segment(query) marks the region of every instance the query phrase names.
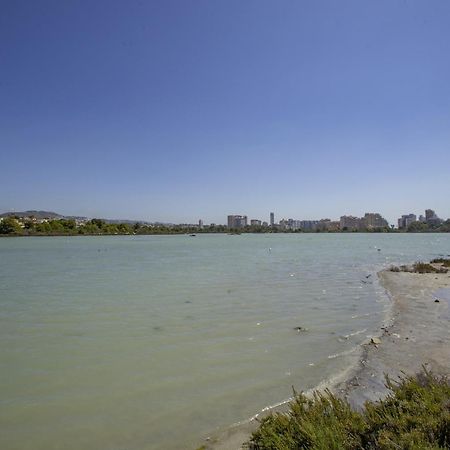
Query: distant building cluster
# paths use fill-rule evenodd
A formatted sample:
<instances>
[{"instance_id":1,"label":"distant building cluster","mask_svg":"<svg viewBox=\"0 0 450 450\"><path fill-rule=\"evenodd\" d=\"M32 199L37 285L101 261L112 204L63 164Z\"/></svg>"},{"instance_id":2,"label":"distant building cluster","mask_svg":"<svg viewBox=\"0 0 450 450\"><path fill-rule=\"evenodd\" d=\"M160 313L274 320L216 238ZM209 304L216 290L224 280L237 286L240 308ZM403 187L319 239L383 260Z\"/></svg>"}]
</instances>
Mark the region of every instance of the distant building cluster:
<instances>
[{"instance_id":1,"label":"distant building cluster","mask_svg":"<svg viewBox=\"0 0 450 450\"><path fill-rule=\"evenodd\" d=\"M328 218L317 220L311 220L281 219L277 224L274 212L270 212L269 217L269 222L264 222L258 219L250 219L250 226L270 227L282 231L367 231L384 229L390 227L389 223L380 213L370 212L361 217L346 215L341 216L339 220L332 220ZM445 221L438 217L434 210L427 209L424 216L420 215L418 220L415 214L410 214L402 215L398 220L398 229L407 229L411 224L420 222L431 227L438 227ZM248 224L247 215L229 215L227 225L229 229L237 229L246 227ZM395 228L392 224L391 228Z\"/></svg>"},{"instance_id":2,"label":"distant building cluster","mask_svg":"<svg viewBox=\"0 0 450 450\"><path fill-rule=\"evenodd\" d=\"M303 231L307 232L322 231L328 232L347 231L362 231L383 230L387 228L394 228L394 225L390 226L388 222L380 213L368 212L362 218L351 215L343 215L337 221L326 218L315 220L301 220L289 218L283 218L276 222L274 212L269 212L268 222L255 218L249 220L247 215L238 214L228 215L226 226L212 223L205 225L202 218L195 224L184 223L180 224L153 222L137 222L141 225L152 227L157 227L161 226L169 228L186 229L194 229L219 232L223 231L227 228L231 230L242 229L249 227L260 228L264 231L269 228L275 231ZM32 210L34 211L12 212L0 214L0 223L7 217L13 217L21 228L31 228L36 225L57 220L73 221L77 227L83 227L91 221L87 217L69 216L63 216L52 212ZM425 209L425 214L418 217L413 213L405 214L398 218L397 224L399 230L407 230L413 225L409 231L434 229L446 224L432 209ZM111 224L127 223L135 226L136 221L105 220L104 221Z\"/></svg>"},{"instance_id":3,"label":"distant building cluster","mask_svg":"<svg viewBox=\"0 0 450 450\"><path fill-rule=\"evenodd\" d=\"M248 219L246 215L228 215L227 222L228 229L229 228L235 228L237 229L246 227L248 224Z\"/></svg>"},{"instance_id":4,"label":"distant building cluster","mask_svg":"<svg viewBox=\"0 0 450 450\"><path fill-rule=\"evenodd\" d=\"M398 220L398 227L399 229L404 228L408 228L409 225L417 221L417 216L414 214L408 214L406 215L402 215ZM423 216L420 217L423 218Z\"/></svg>"},{"instance_id":5,"label":"distant building cluster","mask_svg":"<svg viewBox=\"0 0 450 450\"><path fill-rule=\"evenodd\" d=\"M340 221L340 229L345 231L346 230L370 230L384 228L389 227L387 220L382 217L379 213L367 213L361 218L350 216L341 216Z\"/></svg>"},{"instance_id":6,"label":"distant building cluster","mask_svg":"<svg viewBox=\"0 0 450 450\"><path fill-rule=\"evenodd\" d=\"M398 220L398 229L404 229L408 228L411 224L419 222L431 226L438 226L443 223L443 219L438 217L434 210L430 209L425 209L425 216L420 215L418 220L416 215L412 213L406 215L402 215Z\"/></svg>"},{"instance_id":7,"label":"distant building cluster","mask_svg":"<svg viewBox=\"0 0 450 450\"><path fill-rule=\"evenodd\" d=\"M324 219L316 220L310 220L282 219L277 224L275 221L275 214L270 211L269 219L269 223L256 219L250 219L250 226L269 226L277 229L281 231L295 231L299 230L306 231L350 231L371 230L384 228L389 226L388 222L378 213L366 213L362 218L351 216L341 216L339 220ZM234 229L244 228L248 223L247 216L243 215L228 215L227 228Z\"/></svg>"}]
</instances>

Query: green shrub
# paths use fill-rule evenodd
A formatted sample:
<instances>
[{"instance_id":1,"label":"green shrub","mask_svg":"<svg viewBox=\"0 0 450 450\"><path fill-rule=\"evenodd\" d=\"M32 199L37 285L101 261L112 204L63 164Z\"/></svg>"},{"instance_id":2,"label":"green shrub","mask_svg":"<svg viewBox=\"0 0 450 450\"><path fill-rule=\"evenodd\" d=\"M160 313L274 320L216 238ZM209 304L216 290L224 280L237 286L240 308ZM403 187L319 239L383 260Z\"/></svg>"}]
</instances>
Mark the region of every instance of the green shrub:
<instances>
[{"instance_id":1,"label":"green shrub","mask_svg":"<svg viewBox=\"0 0 450 450\"><path fill-rule=\"evenodd\" d=\"M1 220L0 221L0 234L17 234L21 233L22 230L20 225L16 218L12 217L6 217Z\"/></svg>"},{"instance_id":2,"label":"green shrub","mask_svg":"<svg viewBox=\"0 0 450 450\"><path fill-rule=\"evenodd\" d=\"M385 400L374 403L366 403L362 412L353 411L347 402L338 398L328 391L323 394L316 392L311 400L301 394L295 394L288 413L273 414L262 420L259 429L254 432L248 445L252 450L329 449L450 449L450 386L447 379L434 376L425 370L421 375L404 378L397 384L387 379L387 386L392 392Z\"/></svg>"},{"instance_id":3,"label":"green shrub","mask_svg":"<svg viewBox=\"0 0 450 450\"><path fill-rule=\"evenodd\" d=\"M389 449L393 448L412 449L450 448L450 386L448 380L444 377L436 377L425 371L417 376L404 378L400 383L393 383L387 378L387 386L392 392L386 399L375 403L367 403L364 411L365 419L368 424L367 440L365 448L372 448Z\"/></svg>"}]
</instances>

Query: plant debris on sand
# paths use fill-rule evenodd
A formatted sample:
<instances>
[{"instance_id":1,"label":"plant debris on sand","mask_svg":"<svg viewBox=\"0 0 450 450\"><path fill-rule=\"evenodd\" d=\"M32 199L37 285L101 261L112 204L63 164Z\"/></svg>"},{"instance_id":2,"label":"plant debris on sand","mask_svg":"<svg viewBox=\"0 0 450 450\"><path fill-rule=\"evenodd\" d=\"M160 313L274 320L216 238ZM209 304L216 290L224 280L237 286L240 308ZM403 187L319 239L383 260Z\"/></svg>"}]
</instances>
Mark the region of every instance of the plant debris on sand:
<instances>
[{"instance_id":1,"label":"plant debris on sand","mask_svg":"<svg viewBox=\"0 0 450 450\"><path fill-rule=\"evenodd\" d=\"M442 268L437 268L431 265L431 264L420 262L416 262L413 266L413 271L416 273L447 273L448 269L441 267Z\"/></svg>"},{"instance_id":2,"label":"plant debris on sand","mask_svg":"<svg viewBox=\"0 0 450 450\"><path fill-rule=\"evenodd\" d=\"M437 264L441 264L446 267L450 267L450 259L446 258L436 258L431 261L431 263Z\"/></svg>"},{"instance_id":3,"label":"plant debris on sand","mask_svg":"<svg viewBox=\"0 0 450 450\"><path fill-rule=\"evenodd\" d=\"M400 267L396 266L391 266L388 271L395 272L402 272L419 273L423 274L424 273L447 273L448 269L445 267L435 267L428 263L420 262L416 262L411 266L401 265ZM435 259L431 262L436 264Z\"/></svg>"},{"instance_id":4,"label":"plant debris on sand","mask_svg":"<svg viewBox=\"0 0 450 450\"><path fill-rule=\"evenodd\" d=\"M304 395L295 393L295 398L291 403L289 412L285 414L279 413L271 415L261 421L259 429L253 433L248 446L252 450L267 449L287 450L293 449L450 449L450 386L448 378L435 376L424 369L424 373L411 377L404 377L397 384L386 378L386 384L392 393L385 399L374 403L367 402L362 412L353 411L347 401L338 398L328 391L324 393L315 392L312 399Z\"/></svg>"}]
</instances>

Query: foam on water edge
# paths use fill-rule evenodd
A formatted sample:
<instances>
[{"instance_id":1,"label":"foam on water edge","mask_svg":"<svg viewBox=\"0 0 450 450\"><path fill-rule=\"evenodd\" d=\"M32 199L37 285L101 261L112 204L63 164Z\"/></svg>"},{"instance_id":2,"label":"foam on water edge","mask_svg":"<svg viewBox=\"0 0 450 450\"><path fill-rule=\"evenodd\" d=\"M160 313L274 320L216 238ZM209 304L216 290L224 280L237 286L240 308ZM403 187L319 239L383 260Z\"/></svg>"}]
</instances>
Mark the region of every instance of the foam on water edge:
<instances>
[{"instance_id":1,"label":"foam on water edge","mask_svg":"<svg viewBox=\"0 0 450 450\"><path fill-rule=\"evenodd\" d=\"M333 359L341 357L349 357L349 363L345 368L325 379L321 381L315 386L302 392L306 396L311 398L316 391L322 392L326 390L332 390L342 383L352 378L360 369L359 363L363 353L364 347L370 340L373 337L381 335L381 332L373 335L368 335L364 341L350 349L328 356L327 359ZM378 298L374 301L385 301L387 305L382 311L384 314L382 319L379 324L379 328L383 328L389 325L393 319L393 305L389 293L381 287L379 276L382 271L387 269L388 265L377 267L377 272L376 283L379 285L380 289L376 291ZM294 400L293 396L279 402L263 407L259 412L244 420L236 422L226 428L233 429L248 424L256 420L261 416L275 412L279 409L281 413L284 407ZM368 329L366 328L344 335L345 339L365 333ZM371 314L363 314L357 317L365 317ZM450 290L448 293L450 299Z\"/></svg>"}]
</instances>

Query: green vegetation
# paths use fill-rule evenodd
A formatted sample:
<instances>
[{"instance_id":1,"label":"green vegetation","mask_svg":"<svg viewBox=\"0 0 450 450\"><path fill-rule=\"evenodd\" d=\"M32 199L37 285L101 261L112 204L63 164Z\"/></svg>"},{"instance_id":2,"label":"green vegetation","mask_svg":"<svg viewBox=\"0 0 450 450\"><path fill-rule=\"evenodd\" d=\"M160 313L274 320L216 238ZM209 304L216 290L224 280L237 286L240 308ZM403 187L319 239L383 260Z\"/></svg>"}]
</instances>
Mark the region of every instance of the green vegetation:
<instances>
[{"instance_id":1,"label":"green vegetation","mask_svg":"<svg viewBox=\"0 0 450 450\"><path fill-rule=\"evenodd\" d=\"M409 232L425 232L430 231L430 230L429 226L425 223L417 221L412 223L408 226L408 227L406 231Z\"/></svg>"},{"instance_id":2,"label":"green vegetation","mask_svg":"<svg viewBox=\"0 0 450 450\"><path fill-rule=\"evenodd\" d=\"M431 224L420 222L419 221L411 223L408 227L406 231L409 232L450 232L450 218L444 222L440 224Z\"/></svg>"},{"instance_id":3,"label":"green vegetation","mask_svg":"<svg viewBox=\"0 0 450 450\"><path fill-rule=\"evenodd\" d=\"M274 414L262 420L259 429L254 432L248 445L252 450L325 449L390 449L450 449L450 385L447 378L434 376L425 370L421 375L403 378L398 384L392 382L387 378L387 386L391 392L387 398L375 403L366 403L362 412L355 412L346 401L338 398L328 391L324 393L315 393L311 400L304 395L295 393L295 399L291 402L289 412L285 414Z\"/></svg>"},{"instance_id":4,"label":"green vegetation","mask_svg":"<svg viewBox=\"0 0 450 450\"><path fill-rule=\"evenodd\" d=\"M5 217L0 223L0 234L20 234L22 230L20 225L18 221L13 217Z\"/></svg>"},{"instance_id":5,"label":"green vegetation","mask_svg":"<svg viewBox=\"0 0 450 450\"><path fill-rule=\"evenodd\" d=\"M126 223L113 223L100 219L94 219L78 225L73 219L65 219L57 218L44 221L38 221L33 218L22 219L18 217L10 216L0 221L0 235L46 236L73 235L128 235L132 234L141 235L160 235L214 233L225 233L235 235L246 233L323 233L335 233L341 231L321 229L307 231L299 229L295 230L283 229L275 227L256 225L249 225L242 228L230 229L224 225L206 225L201 229L194 225L182 225L144 224L138 222L134 224ZM391 228L382 229L360 230L360 232L392 232ZM350 232L359 232L355 230Z\"/></svg>"},{"instance_id":6,"label":"green vegetation","mask_svg":"<svg viewBox=\"0 0 450 450\"><path fill-rule=\"evenodd\" d=\"M370 233L402 232L407 230L397 230L387 227L371 229L349 230L345 228L341 230L321 228L306 230L299 229L295 230L283 229L275 226L249 225L243 228L235 229L229 229L224 225L211 225L200 228L195 225L183 224L177 225L133 223L127 222L123 223L94 219L81 223L69 218L63 218L54 213L50 213L55 217L43 220L40 216L30 216L26 218L11 216L0 218L0 235L23 236L91 235L152 235L218 233L238 234L249 233L359 233L363 232ZM450 219L441 225L431 229L427 224L414 223L415 228L408 228L407 232L450 232ZM39 215L40 211L35 212Z\"/></svg>"},{"instance_id":7,"label":"green vegetation","mask_svg":"<svg viewBox=\"0 0 450 450\"><path fill-rule=\"evenodd\" d=\"M50 236L73 235L146 235L208 233L224 233L228 231L226 227L222 225L214 225L206 226L200 230L197 226L185 225L150 225L139 223L132 224L128 223L114 223L108 222L102 219L93 219L83 223L77 224L75 220L71 219L54 219L43 221L38 221L31 217L26 219L22 219L13 216L9 216L0 220L0 235L23 236Z\"/></svg>"}]
</instances>

